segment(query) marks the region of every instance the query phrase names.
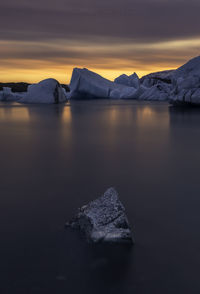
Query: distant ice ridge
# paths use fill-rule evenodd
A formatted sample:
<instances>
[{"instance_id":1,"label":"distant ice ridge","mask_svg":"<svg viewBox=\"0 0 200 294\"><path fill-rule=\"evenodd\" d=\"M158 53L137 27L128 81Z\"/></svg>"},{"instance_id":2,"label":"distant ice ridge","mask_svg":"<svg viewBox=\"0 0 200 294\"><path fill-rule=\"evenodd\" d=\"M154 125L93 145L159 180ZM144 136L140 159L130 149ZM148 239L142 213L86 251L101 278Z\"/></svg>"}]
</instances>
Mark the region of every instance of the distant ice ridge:
<instances>
[{"instance_id":1,"label":"distant ice ridge","mask_svg":"<svg viewBox=\"0 0 200 294\"><path fill-rule=\"evenodd\" d=\"M125 74L120 75L119 77L114 80L115 83L127 86L136 88L137 90L140 86L140 81L138 75L135 73L133 73L133 74L129 76Z\"/></svg>"}]
</instances>

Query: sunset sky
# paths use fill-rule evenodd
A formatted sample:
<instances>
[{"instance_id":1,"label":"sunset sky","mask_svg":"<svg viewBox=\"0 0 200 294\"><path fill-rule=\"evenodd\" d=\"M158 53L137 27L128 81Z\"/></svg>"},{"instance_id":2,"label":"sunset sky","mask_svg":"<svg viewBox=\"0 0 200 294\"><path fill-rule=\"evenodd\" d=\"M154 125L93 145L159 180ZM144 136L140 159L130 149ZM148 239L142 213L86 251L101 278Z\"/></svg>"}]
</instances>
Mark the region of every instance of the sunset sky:
<instances>
[{"instance_id":1,"label":"sunset sky","mask_svg":"<svg viewBox=\"0 0 200 294\"><path fill-rule=\"evenodd\" d=\"M123 73L129 74L136 72L141 76L147 73L160 70L177 68L189 59L200 54L200 23L199 18L200 0L65 0L0 0L0 81L19 81L36 82L44 78L53 77L64 83L69 83L73 67L86 67L97 72L107 78L112 79Z\"/></svg>"}]
</instances>

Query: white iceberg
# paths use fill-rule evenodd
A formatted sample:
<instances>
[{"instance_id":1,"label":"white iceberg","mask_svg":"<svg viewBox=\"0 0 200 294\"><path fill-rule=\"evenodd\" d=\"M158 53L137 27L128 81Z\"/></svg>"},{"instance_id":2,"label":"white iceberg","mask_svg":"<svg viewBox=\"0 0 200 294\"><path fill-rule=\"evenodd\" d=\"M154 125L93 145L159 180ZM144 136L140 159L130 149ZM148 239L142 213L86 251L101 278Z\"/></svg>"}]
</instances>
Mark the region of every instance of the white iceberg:
<instances>
[{"instance_id":1,"label":"white iceberg","mask_svg":"<svg viewBox=\"0 0 200 294\"><path fill-rule=\"evenodd\" d=\"M127 86L136 88L137 90L140 86L140 81L138 75L135 73L133 73L133 74L129 76L125 74L123 74L118 77L114 80L115 83Z\"/></svg>"},{"instance_id":2,"label":"white iceberg","mask_svg":"<svg viewBox=\"0 0 200 294\"><path fill-rule=\"evenodd\" d=\"M67 99L65 92L57 80L53 79L47 79L42 81L37 84L33 84L28 86L28 90L26 94L26 95L19 100L20 103L45 103L43 104L61 103L65 102Z\"/></svg>"},{"instance_id":3,"label":"white iceberg","mask_svg":"<svg viewBox=\"0 0 200 294\"><path fill-rule=\"evenodd\" d=\"M75 68L73 71L71 81L69 87L70 87L70 91L68 95L68 99L84 99L82 98L89 99L95 98L124 99L134 99L138 98L138 90L132 87L122 85L112 82L93 72L86 69Z\"/></svg>"}]
</instances>

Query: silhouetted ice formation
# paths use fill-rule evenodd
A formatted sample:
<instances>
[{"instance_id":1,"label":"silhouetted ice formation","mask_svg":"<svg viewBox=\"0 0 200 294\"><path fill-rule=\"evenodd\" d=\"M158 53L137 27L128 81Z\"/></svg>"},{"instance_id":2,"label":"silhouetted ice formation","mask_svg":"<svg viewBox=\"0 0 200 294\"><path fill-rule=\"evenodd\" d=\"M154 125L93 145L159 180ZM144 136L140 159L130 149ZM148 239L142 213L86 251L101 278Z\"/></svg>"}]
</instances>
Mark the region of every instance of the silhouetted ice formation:
<instances>
[{"instance_id":1,"label":"silhouetted ice formation","mask_svg":"<svg viewBox=\"0 0 200 294\"><path fill-rule=\"evenodd\" d=\"M191 60L176 70L168 70L149 74L139 79L136 73L129 76L124 74L116 78L114 82L104 78L98 74L85 68L75 68L73 71L70 84L70 92L66 92L56 80L52 79L47 79L37 84L29 85L27 93L13 93L9 88L4 88L0 93L0 101L14 101L22 103L62 103L70 99L128 99L143 100L168 101L172 104L177 105L200 105L200 57L196 57Z\"/></svg>"},{"instance_id":2,"label":"silhouetted ice formation","mask_svg":"<svg viewBox=\"0 0 200 294\"><path fill-rule=\"evenodd\" d=\"M80 208L78 213L74 219L68 223L66 225L76 229L79 229L84 232L88 240L94 242L122 243L123 242L133 243L133 239L127 217L125 213L125 209L119 199L118 194L114 188L109 188L102 196L86 205Z\"/></svg>"}]
</instances>

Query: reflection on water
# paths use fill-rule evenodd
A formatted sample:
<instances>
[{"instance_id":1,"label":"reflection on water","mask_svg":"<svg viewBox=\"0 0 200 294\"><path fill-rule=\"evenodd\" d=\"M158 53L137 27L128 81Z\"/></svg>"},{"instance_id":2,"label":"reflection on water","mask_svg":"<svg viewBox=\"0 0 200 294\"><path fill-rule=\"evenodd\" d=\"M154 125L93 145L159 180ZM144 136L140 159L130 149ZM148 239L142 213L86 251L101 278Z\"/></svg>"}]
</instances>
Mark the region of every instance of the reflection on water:
<instances>
[{"instance_id":1,"label":"reflection on water","mask_svg":"<svg viewBox=\"0 0 200 294\"><path fill-rule=\"evenodd\" d=\"M29 116L29 112L27 107L17 107L14 106L10 107L0 107L0 119L2 122L6 120L7 121L13 121L24 122L28 122L30 118Z\"/></svg>"},{"instance_id":2,"label":"reflection on water","mask_svg":"<svg viewBox=\"0 0 200 294\"><path fill-rule=\"evenodd\" d=\"M156 108L152 108L151 106L144 106L142 107L138 107L137 112L137 122L140 127L142 127L151 128L151 127L160 125L163 127L168 128L169 126L169 118L168 113L163 113L161 118L158 112L157 110L156 112Z\"/></svg>"},{"instance_id":3,"label":"reflection on water","mask_svg":"<svg viewBox=\"0 0 200 294\"><path fill-rule=\"evenodd\" d=\"M65 108L64 106L64 110L62 116L62 121L64 122L71 123L72 118L71 109L71 108L66 106Z\"/></svg>"},{"instance_id":4,"label":"reflection on water","mask_svg":"<svg viewBox=\"0 0 200 294\"><path fill-rule=\"evenodd\" d=\"M199 155L200 145L200 116L198 111L180 111L170 107L165 103L143 103L132 101L96 101L75 101L68 105L30 106L14 104L8 105L0 104L0 134L1 138L0 151L1 156L0 173L0 223L1 245L0 255L1 265L1 293L17 294L22 293L61 293L127 293L146 294L191 293L191 288L200 291L199 278L200 259L199 255L200 241L199 235L200 217L199 210L200 204L199 189L200 159ZM79 234L64 229L64 225L76 212L78 207L99 196L110 186L115 186L126 209L131 226L135 228L136 245L132 248L118 247L89 246Z\"/></svg>"},{"instance_id":5,"label":"reflection on water","mask_svg":"<svg viewBox=\"0 0 200 294\"><path fill-rule=\"evenodd\" d=\"M177 107L171 106L169 107L170 119L170 123L173 125L188 127L199 128L200 109L199 107L195 108L196 107Z\"/></svg>"},{"instance_id":6,"label":"reflection on water","mask_svg":"<svg viewBox=\"0 0 200 294\"><path fill-rule=\"evenodd\" d=\"M126 107L122 110L121 108L121 111L118 107L114 106L111 106L107 113L108 115L108 124L109 122L111 126L118 125L122 123L130 123L133 118L132 119L133 113L133 112L130 108L126 108Z\"/></svg>"}]
</instances>

